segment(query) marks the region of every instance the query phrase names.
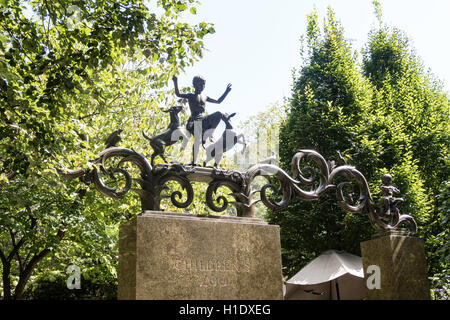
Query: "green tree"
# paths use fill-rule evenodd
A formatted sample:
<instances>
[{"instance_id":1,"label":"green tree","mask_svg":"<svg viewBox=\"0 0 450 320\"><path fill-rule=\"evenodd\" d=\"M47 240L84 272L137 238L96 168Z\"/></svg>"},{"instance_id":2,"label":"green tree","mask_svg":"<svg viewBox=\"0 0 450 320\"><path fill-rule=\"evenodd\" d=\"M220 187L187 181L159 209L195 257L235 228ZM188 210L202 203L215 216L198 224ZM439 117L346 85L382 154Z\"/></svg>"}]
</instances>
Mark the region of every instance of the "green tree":
<instances>
[{"instance_id":1,"label":"green tree","mask_svg":"<svg viewBox=\"0 0 450 320\"><path fill-rule=\"evenodd\" d=\"M402 207L404 211L414 214L420 226L420 236L424 239L430 276L442 273L448 263L447 255L443 254L442 247L446 244L441 240L446 231L443 216L448 216L448 212L442 204L443 186L449 178L449 153L450 129L448 121L450 114L449 96L443 92L441 83L430 72L426 72L423 64L412 48L407 37L400 30L382 24L370 33L368 43L363 51L363 73L372 82L376 89L372 104L373 126L364 131L369 140L373 141L373 149L377 154L377 167L388 170L396 177L398 186L406 200Z\"/></svg>"},{"instance_id":2,"label":"green tree","mask_svg":"<svg viewBox=\"0 0 450 320\"><path fill-rule=\"evenodd\" d=\"M443 244L436 240L437 234L443 234L442 225L438 223L440 211L434 204L442 181L448 181L449 101L438 82L428 73L424 72L419 59L411 48L406 37L397 29L384 26L381 22L381 8L377 8L380 26L370 33L367 45L364 49L361 69L352 53L350 46L344 39L343 31L330 8L323 36L318 28L317 17L314 11L308 18L307 55L298 75L294 80L293 92L287 121L281 129L280 140L280 159L284 168L288 169L293 155L299 149L315 149L327 159L336 159L334 153L339 149L346 160L365 175L376 202L380 197L381 175L390 171L394 178L393 184L399 188L405 201L400 210L415 217L419 227L419 235L425 240L427 256L431 276L441 269L439 247ZM271 222L280 224L286 274L291 275L312 258L327 249L333 248L359 254L359 243L370 238L374 230L368 223L368 217L346 214L337 206L335 196L331 193L315 203L300 202L293 204L287 211L269 214Z\"/></svg>"},{"instance_id":3,"label":"green tree","mask_svg":"<svg viewBox=\"0 0 450 320\"><path fill-rule=\"evenodd\" d=\"M36 268L50 253L82 243L85 255L96 254L100 260L109 261L117 250L110 247L117 235L117 223L138 212L139 202L135 195L113 202L86 190L86 186L76 181L64 184L55 169L88 167L98 151L104 149L103 141L114 129L124 128L123 145L148 154L149 148L138 136L141 129L161 127L168 120L159 118L158 105L170 102L161 90L174 73L193 63L201 54L204 36L215 31L211 25L203 22L194 26L181 22L183 11L195 12L195 3L191 0L161 0L157 2L161 14L154 13L141 1L30 1L6 0L1 2L0 13L0 217L0 259L2 263L2 294L4 299L21 298L26 284ZM111 233L105 227L109 225L116 229Z\"/></svg>"},{"instance_id":4,"label":"green tree","mask_svg":"<svg viewBox=\"0 0 450 320\"><path fill-rule=\"evenodd\" d=\"M289 171L293 155L300 149L314 149L330 160L336 158L339 149L349 161L351 150L355 149L360 138L355 130L358 123L363 121L363 113L370 107L372 90L370 83L360 73L357 68L357 60L344 36L343 29L330 8L322 33L319 27L317 14L314 10L308 17L306 44L307 49L303 54L304 63L295 79L287 119L280 129L280 160L282 168ZM358 254L360 241L370 233L370 227L366 217L347 214L338 207L334 194L327 194L317 202L298 201L290 206L288 210L277 212L270 212L268 216L271 223L280 225L281 238L283 251L283 264L286 275L290 276L311 259L326 250L332 248Z\"/></svg>"},{"instance_id":5,"label":"green tree","mask_svg":"<svg viewBox=\"0 0 450 320\"><path fill-rule=\"evenodd\" d=\"M436 197L435 208L437 219L433 222L434 232L430 237L429 243L433 244L433 261L438 265L430 270L432 285L432 296L436 299L450 299L450 232L450 181L448 180L441 183L441 189Z\"/></svg>"}]
</instances>

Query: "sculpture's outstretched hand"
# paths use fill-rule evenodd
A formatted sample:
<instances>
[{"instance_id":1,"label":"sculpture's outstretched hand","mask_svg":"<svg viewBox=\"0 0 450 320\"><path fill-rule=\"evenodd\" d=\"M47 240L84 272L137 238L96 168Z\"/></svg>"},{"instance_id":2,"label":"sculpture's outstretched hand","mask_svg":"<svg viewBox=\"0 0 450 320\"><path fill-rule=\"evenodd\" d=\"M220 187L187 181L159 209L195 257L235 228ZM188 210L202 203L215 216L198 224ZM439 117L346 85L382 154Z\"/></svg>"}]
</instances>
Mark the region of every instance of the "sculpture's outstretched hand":
<instances>
[{"instance_id":1,"label":"sculpture's outstretched hand","mask_svg":"<svg viewBox=\"0 0 450 320\"><path fill-rule=\"evenodd\" d=\"M231 91L232 87L231 89L232 84L230 82L227 86L226 91L227 92Z\"/></svg>"}]
</instances>

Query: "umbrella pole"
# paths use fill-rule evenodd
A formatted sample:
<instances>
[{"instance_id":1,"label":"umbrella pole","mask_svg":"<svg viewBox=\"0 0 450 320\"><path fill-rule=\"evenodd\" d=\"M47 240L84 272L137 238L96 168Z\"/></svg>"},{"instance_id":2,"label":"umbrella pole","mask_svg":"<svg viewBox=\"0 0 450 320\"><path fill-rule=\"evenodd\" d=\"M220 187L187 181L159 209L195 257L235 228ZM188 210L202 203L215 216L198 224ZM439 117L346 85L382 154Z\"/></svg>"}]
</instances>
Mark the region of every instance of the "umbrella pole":
<instances>
[{"instance_id":1,"label":"umbrella pole","mask_svg":"<svg viewBox=\"0 0 450 320\"><path fill-rule=\"evenodd\" d=\"M334 280L331 280L330 283L330 287L329 300L333 300L332 297L333 286L332 285Z\"/></svg>"},{"instance_id":2,"label":"umbrella pole","mask_svg":"<svg viewBox=\"0 0 450 320\"><path fill-rule=\"evenodd\" d=\"M336 279L335 287L336 285L336 290L337 300L340 300L340 296L339 289L338 281Z\"/></svg>"}]
</instances>

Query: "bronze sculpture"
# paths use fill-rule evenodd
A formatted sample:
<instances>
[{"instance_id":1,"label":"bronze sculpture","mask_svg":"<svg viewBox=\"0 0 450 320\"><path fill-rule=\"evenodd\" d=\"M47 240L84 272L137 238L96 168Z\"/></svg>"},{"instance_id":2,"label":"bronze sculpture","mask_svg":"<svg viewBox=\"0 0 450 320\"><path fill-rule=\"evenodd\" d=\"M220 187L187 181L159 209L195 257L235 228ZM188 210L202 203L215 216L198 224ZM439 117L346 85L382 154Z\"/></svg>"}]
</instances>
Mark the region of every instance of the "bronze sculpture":
<instances>
[{"instance_id":1,"label":"bronze sculpture","mask_svg":"<svg viewBox=\"0 0 450 320\"><path fill-rule=\"evenodd\" d=\"M214 166L217 167L221 160L224 153L228 151L232 148L238 143L243 144L244 148L243 148L242 152L244 152L246 147L246 143L244 135L236 133L233 129L233 127L229 119L234 116L235 112L230 115L224 114L225 118L225 123L226 127L224 131L218 140L214 143L209 145L206 149L206 154L207 158L204 162L204 167L211 159L215 160Z\"/></svg>"},{"instance_id":2,"label":"bronze sculpture","mask_svg":"<svg viewBox=\"0 0 450 320\"><path fill-rule=\"evenodd\" d=\"M382 209L381 216L387 218L394 217L399 215L399 211L398 206L404 202L403 198L395 198L393 193L397 194L400 193L399 189L391 185L392 181L392 176L389 174L384 174L381 179L384 185L380 187L382 191L381 207Z\"/></svg>"},{"instance_id":3,"label":"bronze sculpture","mask_svg":"<svg viewBox=\"0 0 450 320\"><path fill-rule=\"evenodd\" d=\"M182 139L183 141L182 149L184 149L188 142L188 138L181 129L181 123L178 114L183 110L183 106L174 106L166 110L162 111L170 114L170 123L166 130L163 132L155 135L150 138L145 133L143 129L142 131L143 137L150 141L149 142L154 151L151 157L151 163L154 167L154 161L155 157L159 155L164 161L166 163L168 162L164 156L164 152L166 147L172 145Z\"/></svg>"},{"instance_id":4,"label":"bronze sculpture","mask_svg":"<svg viewBox=\"0 0 450 320\"><path fill-rule=\"evenodd\" d=\"M140 153L131 149L115 146L120 139L120 131L112 134L113 141L108 141L106 150L100 153L98 158L93 161L93 169L81 169L73 171L59 171L63 178L68 179L80 178L86 184L92 183L102 194L114 198L124 196L130 189L140 195L142 211L151 210L161 210L161 200L168 197L177 208L186 208L192 203L194 196L193 182L207 182L206 203L211 210L218 212L224 211L230 203L225 196L214 197L219 187L226 187L231 190L230 194L234 199L233 203L237 210L237 216L248 217L254 216L255 204L260 201L267 207L273 210L283 210L293 201L298 198L304 200L318 200L327 190L335 190L338 203L346 212L367 215L372 224L383 231L396 232L416 233L417 225L413 217L400 213L398 207L404 200L392 196L400 191L391 185L392 177L387 174L383 176L381 209L377 210L371 196L369 186L363 174L348 164L339 152L337 161L326 161L320 154L313 150L299 150L292 159L292 176L277 166L268 161L258 163L244 172L227 170L220 168L195 166L199 146L209 139L221 120L228 126L216 143L207 147L207 161L214 158L217 166L223 153L240 141L245 145L244 138L233 131L230 119L234 114L228 115L221 112L215 112L209 116L205 114L205 102L221 103L232 88L230 83L221 97L217 100L202 96L202 92L205 86L205 80L201 77L195 77L193 81L195 93L181 94L178 88L177 77L173 76L176 96L188 100L191 114L186 127L189 134L194 136L193 165L186 165L179 163L168 163L164 156L164 148L183 138L185 147L188 138L182 134L178 113L182 110L182 106L175 106L166 111L171 114L171 122L167 130L150 138L143 134L149 141L154 151L151 157L151 163ZM107 186L101 176L101 172L108 174L114 181L118 172L126 180L121 190ZM168 196L163 196L161 191L171 189L166 185L170 181L178 183L186 193L186 201L181 201L184 197L180 191L174 191ZM136 165L140 171L140 177L132 178L130 173L121 166L127 162ZM252 183L258 176L268 177L268 182L258 190L253 190ZM108 170L104 168L106 160L117 156L121 160ZM277 202L266 191L281 193ZM352 185L357 185L360 195L356 200ZM159 155L165 163L154 164L154 158ZM272 183L273 179L279 180L279 188ZM260 193L260 199L254 200L253 195ZM142 188L132 188L133 181ZM314 163L314 168L304 163ZM343 178L343 182L338 181Z\"/></svg>"},{"instance_id":5,"label":"bronze sculpture","mask_svg":"<svg viewBox=\"0 0 450 320\"><path fill-rule=\"evenodd\" d=\"M59 171L63 178L70 179L80 178L85 183L93 182L95 187L104 195L114 198L122 197L130 190L137 192L141 199L142 211L149 210L161 210L162 191L168 189L166 182L173 181L179 183L187 193L185 201L180 201L184 196L178 191L173 191L169 197L173 205L180 208L186 208L192 203L194 196L192 181L209 183L206 193L206 202L209 208L217 212L223 211L228 207L229 203L225 197L221 196L214 200L214 196L218 188L224 186L231 190L238 216L253 217L255 204L260 201L267 207L273 210L284 210L293 200L300 199L310 201L320 199L321 195L330 190L335 190L338 203L344 210L351 213L367 215L372 224L380 230L390 232L401 232L413 234L417 232L417 225L413 217L404 214L400 214L399 210L391 211L390 220L385 220L384 209L377 210L373 201L368 184L364 176L354 167L347 165L340 165L330 168L327 161L318 153L312 150L299 150L294 156L292 162L292 177L279 167L269 164L256 164L244 172L232 171L216 168L209 168L194 166L187 166L175 163L167 164L158 164L153 167L143 155L133 150L120 147L114 147L102 151L96 161L97 165L103 166L108 159L114 157L122 158L117 165L106 171L113 176L117 173L121 174L125 180L125 186L119 190L106 185L97 169L81 169L73 171ZM252 182L257 177L269 174L280 182L279 189L270 181L258 190L252 190ZM134 164L141 170L140 178L132 178L129 172L121 167L126 161ZM346 187L351 185L350 181L355 181L359 189L359 197L355 203L352 190L345 192ZM301 169L301 164L304 160L313 162L320 172L317 176L309 165ZM266 191L282 192L281 200L274 202ZM347 180L336 184L332 183L340 176ZM139 183L141 189L132 188L132 181ZM254 193L260 193L260 199L253 200ZM215 202L222 203L218 207ZM311 184L316 186L311 190Z\"/></svg>"},{"instance_id":6,"label":"bronze sculpture","mask_svg":"<svg viewBox=\"0 0 450 320\"><path fill-rule=\"evenodd\" d=\"M108 148L115 147L122 139L121 134L123 131L123 129L117 129L109 135L105 141L106 148Z\"/></svg>"},{"instance_id":7,"label":"bronze sculpture","mask_svg":"<svg viewBox=\"0 0 450 320\"><path fill-rule=\"evenodd\" d=\"M174 74L173 79L176 97L187 99L190 107L191 115L186 124L186 128L190 135L194 136L193 157L192 164L196 164L196 162L200 144L204 145L207 139L212 139L213 132L217 127L221 120L225 122L227 121L226 117L222 112L218 111L208 115L205 114L206 110L205 108L206 102L220 104L225 98L231 90L231 84L228 84L226 90L218 100L214 99L207 96L203 96L202 93L205 87L206 81L202 76L197 76L193 78L194 93L180 93L178 86L178 79Z\"/></svg>"}]
</instances>

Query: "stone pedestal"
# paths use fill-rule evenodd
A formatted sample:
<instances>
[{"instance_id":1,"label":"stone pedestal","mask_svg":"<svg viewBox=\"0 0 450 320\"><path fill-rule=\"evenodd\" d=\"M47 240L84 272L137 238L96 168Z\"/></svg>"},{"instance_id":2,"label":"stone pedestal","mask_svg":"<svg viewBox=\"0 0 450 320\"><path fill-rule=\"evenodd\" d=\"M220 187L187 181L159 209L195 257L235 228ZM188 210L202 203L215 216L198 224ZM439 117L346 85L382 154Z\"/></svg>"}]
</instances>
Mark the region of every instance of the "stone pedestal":
<instances>
[{"instance_id":1,"label":"stone pedestal","mask_svg":"<svg viewBox=\"0 0 450 320\"><path fill-rule=\"evenodd\" d=\"M188 214L148 211L134 218L120 227L119 238L118 299L209 300L283 299L279 226L269 225L259 219L250 218L208 216L197 216Z\"/></svg>"},{"instance_id":2,"label":"stone pedestal","mask_svg":"<svg viewBox=\"0 0 450 320\"><path fill-rule=\"evenodd\" d=\"M369 282L376 277L377 268L371 267L370 275L367 272L369 266L378 266L380 274L380 288L367 289L367 299L372 300L430 300L430 289L427 274L427 266L425 256L423 241L419 238L399 235L387 235L360 243L366 284L369 277Z\"/></svg>"}]
</instances>

